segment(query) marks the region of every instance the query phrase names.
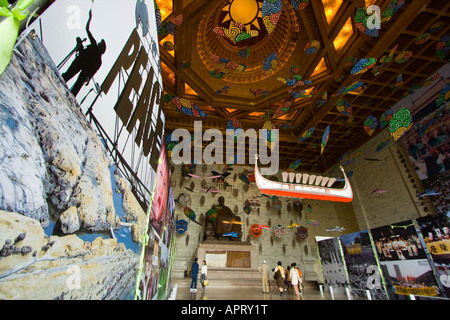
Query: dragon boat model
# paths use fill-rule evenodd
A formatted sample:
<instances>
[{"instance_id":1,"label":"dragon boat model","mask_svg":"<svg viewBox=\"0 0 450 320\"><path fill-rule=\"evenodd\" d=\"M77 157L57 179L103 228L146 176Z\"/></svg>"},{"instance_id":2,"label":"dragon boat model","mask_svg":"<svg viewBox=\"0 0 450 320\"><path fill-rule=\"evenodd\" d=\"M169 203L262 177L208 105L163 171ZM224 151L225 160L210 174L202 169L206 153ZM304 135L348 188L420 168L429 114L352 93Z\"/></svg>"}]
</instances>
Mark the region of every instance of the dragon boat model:
<instances>
[{"instance_id":1,"label":"dragon boat model","mask_svg":"<svg viewBox=\"0 0 450 320\"><path fill-rule=\"evenodd\" d=\"M343 188L333 188L332 186L337 179L305 173L282 172L283 182L272 181L265 178L261 175L258 166L258 155L255 155L255 181L258 188L263 194L308 199L343 202L351 202L353 198L353 192L349 181L342 166L340 168L344 176L344 184Z\"/></svg>"}]
</instances>

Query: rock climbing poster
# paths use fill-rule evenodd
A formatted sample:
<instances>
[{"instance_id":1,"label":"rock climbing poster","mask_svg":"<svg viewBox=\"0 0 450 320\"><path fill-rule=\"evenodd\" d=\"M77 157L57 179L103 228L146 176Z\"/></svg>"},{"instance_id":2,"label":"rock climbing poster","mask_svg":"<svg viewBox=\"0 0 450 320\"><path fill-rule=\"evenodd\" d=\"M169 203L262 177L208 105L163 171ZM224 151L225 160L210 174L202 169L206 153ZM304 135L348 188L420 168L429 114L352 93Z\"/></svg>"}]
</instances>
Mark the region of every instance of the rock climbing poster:
<instances>
[{"instance_id":1,"label":"rock climbing poster","mask_svg":"<svg viewBox=\"0 0 450 320\"><path fill-rule=\"evenodd\" d=\"M431 256L434 263L434 268L436 277L444 291L446 297L450 297L450 220L449 213L445 214L441 213L442 214L432 215L416 219L425 241L425 244Z\"/></svg>"},{"instance_id":2,"label":"rock climbing poster","mask_svg":"<svg viewBox=\"0 0 450 320\"><path fill-rule=\"evenodd\" d=\"M390 299L400 299L400 296L411 295L424 296L437 296L441 295L441 291L436 280L425 250L419 234L416 230L414 222L410 220L405 221L376 228L370 230L376 250Z\"/></svg>"},{"instance_id":3,"label":"rock climbing poster","mask_svg":"<svg viewBox=\"0 0 450 320\"><path fill-rule=\"evenodd\" d=\"M147 223L147 209L155 183L164 118L158 102L161 82L158 47L152 45L157 39L153 2L147 2L147 18L141 1L136 1L136 6L130 6L129 1L113 0L60 0L52 4L20 34L10 62L0 76L0 190L0 299L111 299L133 299L136 285L136 269L139 264ZM131 73L140 53L137 66L140 84L133 83L135 95L132 102L126 98L127 74ZM155 98L152 103L138 104L142 92ZM131 109L131 120L124 117L126 105ZM144 119L141 115L145 107L151 116ZM97 59L86 59L86 55L96 53ZM136 139L138 133L146 133L146 138ZM147 54L147 64L141 62ZM114 133L122 128L120 136ZM137 186L132 181L141 181ZM85 65L87 60L93 65Z\"/></svg>"},{"instance_id":4,"label":"rock climbing poster","mask_svg":"<svg viewBox=\"0 0 450 320\"><path fill-rule=\"evenodd\" d=\"M371 298L375 300L386 300L387 297L379 266L375 256L370 237L369 232L366 230L364 231L349 234L339 237L342 247L347 270L349 278L349 282L354 296L366 297L366 290L370 291Z\"/></svg>"},{"instance_id":5,"label":"rock climbing poster","mask_svg":"<svg viewBox=\"0 0 450 320\"><path fill-rule=\"evenodd\" d=\"M162 83L154 2L138 0L134 1L124 0L61 0L53 3L27 30L41 40L57 68L63 82L72 93L80 110L84 114L101 137L117 168L133 185L132 189L145 212L151 200L162 139L165 118L161 107Z\"/></svg>"},{"instance_id":6,"label":"rock climbing poster","mask_svg":"<svg viewBox=\"0 0 450 320\"><path fill-rule=\"evenodd\" d=\"M320 261L325 283L328 287L333 287L333 291L342 290L348 285L349 281L346 269L345 263L342 256L341 246L338 238L332 238L323 240L317 242L319 251Z\"/></svg>"}]
</instances>

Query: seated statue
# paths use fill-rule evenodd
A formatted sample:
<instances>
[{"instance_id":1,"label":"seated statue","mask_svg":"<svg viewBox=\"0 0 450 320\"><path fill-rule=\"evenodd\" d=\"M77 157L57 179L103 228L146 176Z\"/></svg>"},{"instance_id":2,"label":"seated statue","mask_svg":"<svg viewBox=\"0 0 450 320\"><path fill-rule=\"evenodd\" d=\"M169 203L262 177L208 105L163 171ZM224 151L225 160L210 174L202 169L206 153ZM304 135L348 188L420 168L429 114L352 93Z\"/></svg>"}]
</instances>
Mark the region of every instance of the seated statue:
<instances>
[{"instance_id":1,"label":"seated statue","mask_svg":"<svg viewBox=\"0 0 450 320\"><path fill-rule=\"evenodd\" d=\"M208 211L207 216L207 221L212 222L213 226L213 237L221 241L224 237L221 235L229 233L234 232L238 234L238 238L232 237L228 237L227 236L228 240L239 241L241 240L242 233L240 224L226 223L233 220L236 221L240 221L240 218L234 215L230 208L224 205L225 200L223 196L218 198L219 204L214 206Z\"/></svg>"}]
</instances>

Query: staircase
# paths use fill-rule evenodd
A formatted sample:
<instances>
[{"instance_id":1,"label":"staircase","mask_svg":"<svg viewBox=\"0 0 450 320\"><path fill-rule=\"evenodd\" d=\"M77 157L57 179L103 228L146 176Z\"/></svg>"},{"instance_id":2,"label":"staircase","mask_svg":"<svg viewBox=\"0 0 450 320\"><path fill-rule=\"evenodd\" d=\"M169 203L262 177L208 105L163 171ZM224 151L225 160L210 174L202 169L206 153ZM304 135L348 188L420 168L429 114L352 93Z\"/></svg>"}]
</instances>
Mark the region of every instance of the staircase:
<instances>
[{"instance_id":1,"label":"staircase","mask_svg":"<svg viewBox=\"0 0 450 320\"><path fill-rule=\"evenodd\" d=\"M261 288L262 286L260 273L256 270L252 269L237 268L231 269L222 269L208 268L208 276L209 284L208 288L244 287L249 288L254 287ZM191 281L191 277L179 278L181 277L172 277L172 284L178 284L178 289L185 288L189 288ZM317 291L318 286L316 281L304 281L305 288L313 288ZM271 288L277 288L276 280L269 279ZM200 282L200 274L198 279ZM199 288L200 284L198 284Z\"/></svg>"}]
</instances>

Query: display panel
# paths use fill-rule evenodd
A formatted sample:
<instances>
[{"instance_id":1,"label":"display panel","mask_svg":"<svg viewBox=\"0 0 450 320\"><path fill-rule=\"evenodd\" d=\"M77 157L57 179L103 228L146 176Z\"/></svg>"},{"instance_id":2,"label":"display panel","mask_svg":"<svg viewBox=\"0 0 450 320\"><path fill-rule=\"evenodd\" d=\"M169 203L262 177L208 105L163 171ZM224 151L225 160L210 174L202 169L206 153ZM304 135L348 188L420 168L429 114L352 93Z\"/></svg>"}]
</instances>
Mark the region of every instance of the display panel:
<instances>
[{"instance_id":1,"label":"display panel","mask_svg":"<svg viewBox=\"0 0 450 320\"><path fill-rule=\"evenodd\" d=\"M413 221L409 220L376 228L370 230L386 283L388 289L388 293L392 299L397 299L401 296L409 295L411 294L421 296L437 296L441 294L432 269L421 241L416 229Z\"/></svg>"},{"instance_id":2,"label":"display panel","mask_svg":"<svg viewBox=\"0 0 450 320\"><path fill-rule=\"evenodd\" d=\"M339 239L334 238L323 240L318 242L318 247L321 265L324 278L325 284L334 288L335 289L341 288L345 288L349 283L345 263L342 256L340 244Z\"/></svg>"},{"instance_id":3,"label":"display panel","mask_svg":"<svg viewBox=\"0 0 450 320\"><path fill-rule=\"evenodd\" d=\"M352 289L352 294L361 297L366 297L366 290L369 290L372 299L379 300L386 300L387 296L382 279L379 266L375 256L370 237L369 232L367 230L349 234L339 237L344 254L344 258L349 278L350 285Z\"/></svg>"},{"instance_id":4,"label":"display panel","mask_svg":"<svg viewBox=\"0 0 450 320\"><path fill-rule=\"evenodd\" d=\"M444 291L445 294L449 299L450 295L450 221L450 213L445 214L441 214L419 218L417 220L420 230L424 238L426 245L434 263L435 275Z\"/></svg>"}]
</instances>

